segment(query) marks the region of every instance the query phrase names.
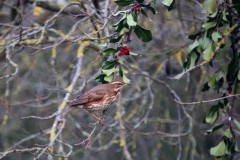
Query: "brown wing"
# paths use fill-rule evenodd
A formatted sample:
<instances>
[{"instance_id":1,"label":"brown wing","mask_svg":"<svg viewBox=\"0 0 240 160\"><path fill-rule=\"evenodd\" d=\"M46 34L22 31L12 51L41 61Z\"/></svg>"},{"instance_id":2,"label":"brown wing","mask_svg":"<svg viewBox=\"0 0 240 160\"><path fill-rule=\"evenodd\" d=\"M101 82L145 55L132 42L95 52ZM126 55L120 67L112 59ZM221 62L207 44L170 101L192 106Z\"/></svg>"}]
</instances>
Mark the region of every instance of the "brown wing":
<instances>
[{"instance_id":1,"label":"brown wing","mask_svg":"<svg viewBox=\"0 0 240 160\"><path fill-rule=\"evenodd\" d=\"M70 107L78 106L79 105L83 105L87 103L94 102L92 101L97 101L101 99L107 94L108 94L108 90L103 87L101 86L103 85L99 85L88 91L84 94L76 98L76 100L71 103L70 102Z\"/></svg>"}]
</instances>

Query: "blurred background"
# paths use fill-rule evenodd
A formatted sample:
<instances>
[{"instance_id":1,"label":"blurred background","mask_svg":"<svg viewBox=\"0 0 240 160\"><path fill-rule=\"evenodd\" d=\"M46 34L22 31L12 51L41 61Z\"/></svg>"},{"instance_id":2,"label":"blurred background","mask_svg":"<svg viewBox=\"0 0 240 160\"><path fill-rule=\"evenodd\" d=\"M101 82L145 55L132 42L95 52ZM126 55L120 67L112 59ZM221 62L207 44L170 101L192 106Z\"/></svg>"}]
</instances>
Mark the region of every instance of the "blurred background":
<instances>
[{"instance_id":1,"label":"blurred background","mask_svg":"<svg viewBox=\"0 0 240 160\"><path fill-rule=\"evenodd\" d=\"M138 23L145 28L151 30L154 39L147 43L140 41L135 34L131 34L131 42L127 44L131 51L140 55L122 57L123 63L127 76L131 81L130 85L125 87L118 102L110 107L105 114L105 125L94 127L91 123L95 122L94 118L82 109L74 109L66 115L66 122L58 138L53 145L53 150L44 152L40 159L68 159L97 160L101 159L172 160L178 159L189 160L211 159L209 149L217 144L220 139L217 133L213 135L206 135L205 131L210 127L202 122L210 104L182 105L175 102L176 99L185 102L199 101L217 97L213 92L203 94L201 90L208 74L212 73L212 69L207 67L200 67L184 76L179 81L170 78L182 72L182 66L186 58L188 45L193 42L187 37L198 30L206 19L202 0L183 0L175 2L174 9L170 12L163 6L161 0L147 1L143 3L152 3L158 13L154 16L151 11L147 11L148 17L140 15ZM100 52L107 41L114 33L113 25L122 17L116 16L111 16L115 11L127 9L123 7L117 7L114 1L92 0L81 1L63 0L48 0L44 1L36 0L1 0L0 5L0 125L0 158L5 159L33 159L45 148L49 145L49 134L48 130L52 128L55 116L47 117L54 114L62 103L67 94L71 91L69 101L82 93L99 84L95 80L105 59ZM68 88L77 70L80 74L73 88ZM90 142L83 145L73 145L87 139L93 130Z\"/></svg>"}]
</instances>

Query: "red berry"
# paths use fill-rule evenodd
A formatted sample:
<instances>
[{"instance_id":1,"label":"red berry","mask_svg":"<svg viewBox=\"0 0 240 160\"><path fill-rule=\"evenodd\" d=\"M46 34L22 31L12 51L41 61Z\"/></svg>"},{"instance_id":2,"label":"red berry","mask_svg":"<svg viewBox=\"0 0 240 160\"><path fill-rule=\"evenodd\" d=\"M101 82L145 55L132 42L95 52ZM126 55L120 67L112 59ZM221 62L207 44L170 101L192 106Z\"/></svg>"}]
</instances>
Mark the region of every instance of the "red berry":
<instances>
[{"instance_id":1,"label":"red berry","mask_svg":"<svg viewBox=\"0 0 240 160\"><path fill-rule=\"evenodd\" d=\"M118 56L122 56L122 52L120 52L119 51Z\"/></svg>"},{"instance_id":2,"label":"red berry","mask_svg":"<svg viewBox=\"0 0 240 160\"><path fill-rule=\"evenodd\" d=\"M140 6L136 6L134 9L136 13L137 11L137 13L141 11L141 7Z\"/></svg>"},{"instance_id":3,"label":"red berry","mask_svg":"<svg viewBox=\"0 0 240 160\"><path fill-rule=\"evenodd\" d=\"M118 52L118 56L129 55L130 55L130 48L129 48L126 46L121 48L119 54Z\"/></svg>"}]
</instances>

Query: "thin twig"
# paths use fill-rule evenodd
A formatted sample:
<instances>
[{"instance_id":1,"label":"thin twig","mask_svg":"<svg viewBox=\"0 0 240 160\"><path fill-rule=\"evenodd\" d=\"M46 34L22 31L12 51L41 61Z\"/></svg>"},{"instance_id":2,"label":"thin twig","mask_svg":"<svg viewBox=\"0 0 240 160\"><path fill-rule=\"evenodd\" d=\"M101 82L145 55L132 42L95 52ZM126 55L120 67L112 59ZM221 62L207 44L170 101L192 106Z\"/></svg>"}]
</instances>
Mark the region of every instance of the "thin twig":
<instances>
[{"instance_id":1,"label":"thin twig","mask_svg":"<svg viewBox=\"0 0 240 160\"><path fill-rule=\"evenodd\" d=\"M54 112L54 113L48 116L43 117L35 116L29 116L21 117L21 119L27 119L31 118L34 119L47 120L53 118L57 115L58 112Z\"/></svg>"},{"instance_id":2,"label":"thin twig","mask_svg":"<svg viewBox=\"0 0 240 160\"><path fill-rule=\"evenodd\" d=\"M124 121L122 115L123 111L123 107L121 101L121 95L120 93L119 99L117 105L118 109L117 107L117 112L119 115L118 120L119 124L120 140L120 146L124 147L123 148L123 153L126 159L129 160L133 160L131 155L128 149L126 138L126 130L124 125Z\"/></svg>"},{"instance_id":3,"label":"thin twig","mask_svg":"<svg viewBox=\"0 0 240 160\"><path fill-rule=\"evenodd\" d=\"M74 144L77 146L79 145L83 145L87 143L86 147L87 149L90 145L92 137L96 130L97 126L97 123L91 132L88 137L79 143Z\"/></svg>"},{"instance_id":4,"label":"thin twig","mask_svg":"<svg viewBox=\"0 0 240 160\"><path fill-rule=\"evenodd\" d=\"M240 96L240 94L233 94L235 95L230 95L223 97L213 99L200 101L194 102L182 102L176 99L174 99L175 102L179 104L191 105L200 104L213 102L221 100L232 97L236 97Z\"/></svg>"}]
</instances>

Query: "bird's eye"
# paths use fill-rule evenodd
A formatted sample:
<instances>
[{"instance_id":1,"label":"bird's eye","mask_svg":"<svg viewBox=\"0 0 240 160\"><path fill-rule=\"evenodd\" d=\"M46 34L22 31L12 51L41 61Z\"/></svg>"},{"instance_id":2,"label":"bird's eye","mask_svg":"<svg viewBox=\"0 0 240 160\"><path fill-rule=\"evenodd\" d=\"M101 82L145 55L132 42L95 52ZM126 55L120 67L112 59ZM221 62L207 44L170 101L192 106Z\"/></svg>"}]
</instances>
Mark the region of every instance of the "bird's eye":
<instances>
[{"instance_id":1,"label":"bird's eye","mask_svg":"<svg viewBox=\"0 0 240 160\"><path fill-rule=\"evenodd\" d=\"M123 85L119 83L118 85L119 87Z\"/></svg>"}]
</instances>

